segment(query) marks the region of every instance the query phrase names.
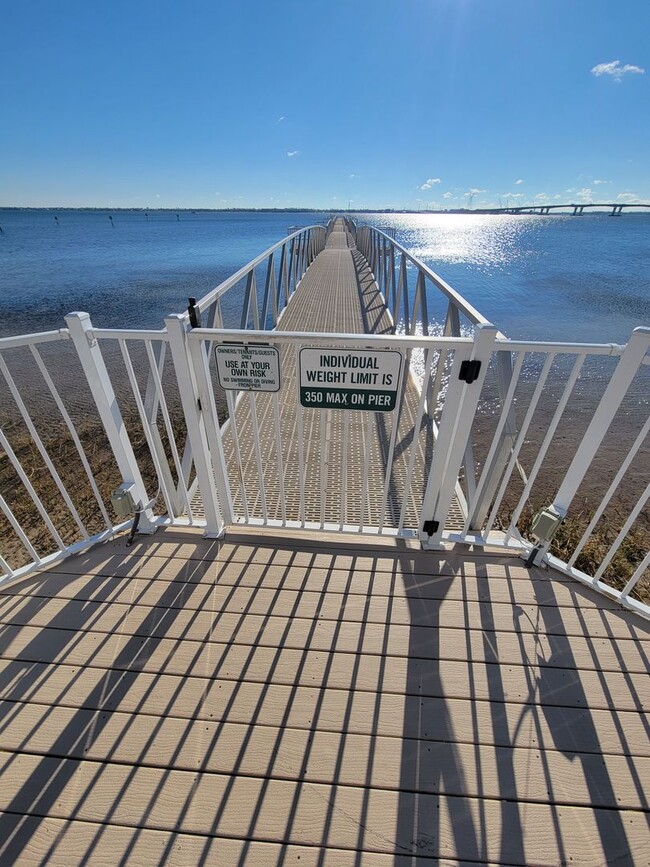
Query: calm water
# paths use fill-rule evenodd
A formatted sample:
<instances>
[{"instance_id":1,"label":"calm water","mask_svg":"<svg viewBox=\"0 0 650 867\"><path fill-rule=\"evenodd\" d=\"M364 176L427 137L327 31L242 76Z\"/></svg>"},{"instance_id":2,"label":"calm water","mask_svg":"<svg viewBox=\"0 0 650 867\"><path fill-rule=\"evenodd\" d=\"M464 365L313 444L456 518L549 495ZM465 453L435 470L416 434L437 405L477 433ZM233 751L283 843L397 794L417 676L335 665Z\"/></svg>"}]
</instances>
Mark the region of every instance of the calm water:
<instances>
[{"instance_id":1,"label":"calm water","mask_svg":"<svg viewBox=\"0 0 650 867\"><path fill-rule=\"evenodd\" d=\"M15 334L63 327L63 316L72 310L88 310L97 326L161 327L164 315L185 309L188 295L201 296L255 256L285 235L288 225L308 225L324 215L303 214L159 213L146 215L142 212L0 211L0 335ZM565 339L623 343L636 325L650 325L650 215L561 217L427 215L359 215L359 221L397 227L397 240L432 267L508 336L535 339Z\"/></svg>"}]
</instances>

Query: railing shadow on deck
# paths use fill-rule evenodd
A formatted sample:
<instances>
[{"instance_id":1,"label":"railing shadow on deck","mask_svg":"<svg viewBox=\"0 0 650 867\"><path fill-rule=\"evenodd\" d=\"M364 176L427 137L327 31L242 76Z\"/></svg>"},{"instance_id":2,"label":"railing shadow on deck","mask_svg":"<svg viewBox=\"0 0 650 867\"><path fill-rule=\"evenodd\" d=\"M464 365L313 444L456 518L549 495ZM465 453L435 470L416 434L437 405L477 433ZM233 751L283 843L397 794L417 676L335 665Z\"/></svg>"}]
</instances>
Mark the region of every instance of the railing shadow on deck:
<instances>
[{"instance_id":1,"label":"railing shadow on deck","mask_svg":"<svg viewBox=\"0 0 650 867\"><path fill-rule=\"evenodd\" d=\"M467 639L468 712L471 716L472 739L463 746L473 752L473 759L466 768L461 755L462 744L450 712L449 680L442 677L445 653L438 640L444 621L440 608L452 583L467 581L462 568L442 555L435 569L444 588L440 600L424 599L421 594L421 576L410 574L408 556L401 570L411 613L411 624L424 623L430 628L430 661L424 677L417 657L421 652L412 627L409 648L408 690L403 738L418 737L414 751L402 765L398 836L418 855L427 858L451 857L479 862L525 864L544 856L551 863L569 864L578 854L563 840L571 821L561 814L573 801L546 761L547 751L557 751L579 765L591 803L599 840L584 841L603 853L603 863L633 863L623 816L616 808L621 799L601 755L607 750L594 719L569 636L557 622L553 581L541 578L531 582L539 607L537 623L529 623L538 651L535 657L529 652L519 620L530 616L515 599L512 579L505 577L513 600L509 607L492 600L487 566L478 566L480 622L473 620L467 598L463 592L464 628L481 636L482 653L477 654ZM521 658L515 662L524 672L527 692L513 701L507 678L513 667L499 656L499 624L495 622L495 608L510 608L512 636L518 641ZM531 853L525 825L535 821L529 810L534 803L549 808L556 852ZM547 798L537 799L521 790L521 767L517 768L515 751L528 749L540 755ZM625 752L641 810L648 807L623 724L612 701L611 720ZM584 631L595 664L599 656L595 641ZM596 600L595 594L581 592L575 602ZM630 681L630 694L642 715L640 699ZM485 680L487 695L473 689L476 682ZM550 653L541 647L541 636L549 641ZM507 717L514 706L517 718L515 724ZM491 786L484 788L484 781L496 773ZM526 721L529 727L528 741L522 732ZM607 673L599 672L605 689ZM435 747L423 737L435 739ZM485 711L489 707L489 729Z\"/></svg>"},{"instance_id":2,"label":"railing shadow on deck","mask_svg":"<svg viewBox=\"0 0 650 867\"><path fill-rule=\"evenodd\" d=\"M142 845L153 824L166 833L157 863L166 863L181 840L193 863L215 863L216 845L226 836L241 837L234 862L242 866L254 858L255 838L276 838L272 863L283 864L295 844L320 848L322 861L327 847L391 852L401 865L400 856L443 857L452 843L458 858L526 863L523 822L531 802L519 804L514 752L526 716L534 729L536 750L555 749L579 761L594 804L614 803L617 793L598 752L602 750L568 637L554 614L552 582L540 581L539 619L546 626L552 654L531 658L518 623L526 613L513 596L512 606L493 601L486 567L477 566L477 592L466 591L470 579L457 555L436 556L426 574L418 573L412 550L355 553L344 541L325 549L235 540L233 550L214 561L220 543L203 544L201 552L181 565L169 550L153 562L159 543L149 539L128 557L108 551L97 580L84 578L84 568L98 559L90 553L52 571L23 582L27 597L0 596L3 623L37 621L66 586L83 600L66 599L52 618L15 653L2 672L2 736L9 770L21 750L34 756L34 766L0 818L0 856L8 863L18 863L47 815L59 815L65 822L45 849L40 863L61 859L69 827L95 814L95 831L87 845L86 856L112 835L111 823L129 829L121 864ZM463 745L456 730L459 700L443 671L454 657L440 636L449 626L467 639L467 707L473 737ZM512 612L512 635L519 641L528 694L514 704L518 722L508 719L508 669L499 655L499 623L494 607ZM624 856L625 828L616 809L596 812L601 847L609 864ZM395 669L393 609L405 592L410 622L408 643L397 656L406 667ZM396 819L377 823L378 788L398 789ZM397 687L404 696L402 731L386 731L386 701L394 703ZM547 775L557 852L566 854L557 796ZM442 608L455 586L465 623L447 623ZM73 798L70 791L83 759L98 763ZM484 781L494 743L499 799ZM558 665L569 679L572 707L558 698ZM319 818L305 840L305 807L318 810ZM348 765L365 748L359 779L351 780ZM120 604L124 613L108 625L101 620ZM624 745L625 729L613 708L611 715ZM5 625L5 642L26 627ZM11 742L26 712L23 741ZM77 592L69 581L74 573L88 589ZM397 768L394 779L380 776L384 765ZM210 610L210 597L220 589L224 598ZM469 629L481 638L482 652L477 654ZM96 791L103 791L102 814L97 818ZM480 599L480 622L472 621L476 597ZM404 670L403 684L396 684L395 670ZM30 699L37 704L44 712L30 713ZM226 568L233 570L226 584L220 580ZM499 844L493 842L498 809ZM646 803L638 779L637 798ZM486 680L487 695L475 686Z\"/></svg>"}]
</instances>

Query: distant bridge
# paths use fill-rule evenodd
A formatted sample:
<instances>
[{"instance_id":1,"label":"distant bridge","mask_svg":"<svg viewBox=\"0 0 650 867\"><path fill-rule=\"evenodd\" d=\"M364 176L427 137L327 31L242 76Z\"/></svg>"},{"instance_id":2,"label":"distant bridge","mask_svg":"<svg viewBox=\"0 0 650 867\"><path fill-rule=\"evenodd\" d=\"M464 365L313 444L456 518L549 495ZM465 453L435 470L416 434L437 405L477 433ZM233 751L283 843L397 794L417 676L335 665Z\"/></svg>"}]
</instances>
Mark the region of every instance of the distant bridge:
<instances>
[{"instance_id":1,"label":"distant bridge","mask_svg":"<svg viewBox=\"0 0 650 867\"><path fill-rule=\"evenodd\" d=\"M585 209L611 209L610 216L620 216L624 209L637 208L650 209L650 203L587 203L583 204L569 203L570 204L540 205L526 205L501 208L471 209L475 212L497 214L548 214L554 210L573 210L573 215L582 215Z\"/></svg>"}]
</instances>

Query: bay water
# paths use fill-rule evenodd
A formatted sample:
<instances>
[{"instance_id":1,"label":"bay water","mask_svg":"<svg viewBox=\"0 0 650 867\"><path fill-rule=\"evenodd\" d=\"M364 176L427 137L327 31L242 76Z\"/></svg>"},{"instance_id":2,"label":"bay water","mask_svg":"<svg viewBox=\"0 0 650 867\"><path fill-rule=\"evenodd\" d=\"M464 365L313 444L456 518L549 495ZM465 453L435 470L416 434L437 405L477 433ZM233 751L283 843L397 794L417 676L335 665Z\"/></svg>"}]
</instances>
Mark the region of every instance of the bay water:
<instances>
[{"instance_id":1,"label":"bay water","mask_svg":"<svg viewBox=\"0 0 650 867\"><path fill-rule=\"evenodd\" d=\"M97 327L162 328L164 315L185 310L188 296L200 297L286 234L289 225L304 226L323 221L324 214L181 211L0 210L0 336L63 328L65 314L74 310L88 311ZM536 340L567 340L597 342L625 342L635 326L650 325L650 214L586 214L582 216L440 215L425 214L351 214L356 222L395 227L397 241L430 266L508 337Z\"/></svg>"}]
</instances>

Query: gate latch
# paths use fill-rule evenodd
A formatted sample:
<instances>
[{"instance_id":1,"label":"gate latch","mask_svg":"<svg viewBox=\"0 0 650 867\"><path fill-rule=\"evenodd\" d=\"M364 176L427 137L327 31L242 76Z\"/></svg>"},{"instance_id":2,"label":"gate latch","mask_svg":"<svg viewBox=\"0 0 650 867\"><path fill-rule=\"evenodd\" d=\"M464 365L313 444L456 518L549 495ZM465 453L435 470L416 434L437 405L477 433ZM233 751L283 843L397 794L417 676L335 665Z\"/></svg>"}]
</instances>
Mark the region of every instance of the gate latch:
<instances>
[{"instance_id":1,"label":"gate latch","mask_svg":"<svg viewBox=\"0 0 650 867\"><path fill-rule=\"evenodd\" d=\"M478 378L481 366L481 361L477 359L472 360L466 360L462 361L459 374L459 380L464 381L468 384L473 383Z\"/></svg>"}]
</instances>

